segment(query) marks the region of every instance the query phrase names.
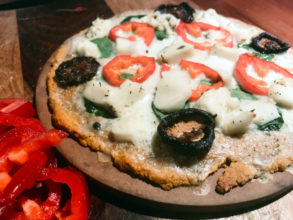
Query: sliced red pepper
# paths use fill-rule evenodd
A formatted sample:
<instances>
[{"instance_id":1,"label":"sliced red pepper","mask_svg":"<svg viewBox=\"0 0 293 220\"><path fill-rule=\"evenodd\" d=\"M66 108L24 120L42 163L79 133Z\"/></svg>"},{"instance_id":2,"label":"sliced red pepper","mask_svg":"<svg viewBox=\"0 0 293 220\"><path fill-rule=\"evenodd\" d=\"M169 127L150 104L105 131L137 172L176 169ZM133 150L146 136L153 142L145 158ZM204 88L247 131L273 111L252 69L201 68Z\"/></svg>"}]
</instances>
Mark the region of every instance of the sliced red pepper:
<instances>
[{"instance_id":1,"label":"sliced red pepper","mask_svg":"<svg viewBox=\"0 0 293 220\"><path fill-rule=\"evenodd\" d=\"M66 219L70 220L77 219L87 219L88 214L87 197L87 187L85 186L83 177L82 177L74 172L66 169L54 168L44 168L40 176L39 180L45 180L50 179L50 180L68 185L71 191L70 208L70 212L68 216L66 216ZM64 218L65 213L60 213Z\"/></svg>"},{"instance_id":2,"label":"sliced red pepper","mask_svg":"<svg viewBox=\"0 0 293 220\"><path fill-rule=\"evenodd\" d=\"M43 151L51 147L52 146L56 146L60 144L63 138L67 137L69 135L68 134L60 130L54 129L52 129L47 132L45 132L34 138L27 141L26 142L19 145L15 146L10 150L9 151L8 156L9 160L19 164L22 164L28 160L29 154L30 154L37 151Z\"/></svg>"},{"instance_id":3,"label":"sliced red pepper","mask_svg":"<svg viewBox=\"0 0 293 220\"><path fill-rule=\"evenodd\" d=\"M40 132L38 132L27 127L19 127L8 130L7 132L1 134L0 137L0 171L9 172L9 171L13 166L13 164L8 159L8 153L9 151L12 147L25 142L32 138L34 138L40 135Z\"/></svg>"},{"instance_id":4,"label":"sliced red pepper","mask_svg":"<svg viewBox=\"0 0 293 220\"><path fill-rule=\"evenodd\" d=\"M8 204L17 198L23 191L23 190L32 188L36 181L42 170L45 166L47 161L47 157L45 153L43 152L38 152L33 154L29 160L21 167L20 167L12 177L12 179L4 190L0 200L0 206L3 206L3 204Z\"/></svg>"},{"instance_id":5,"label":"sliced red pepper","mask_svg":"<svg viewBox=\"0 0 293 220\"><path fill-rule=\"evenodd\" d=\"M32 104L28 101L23 99L16 98L12 98L10 99L1 99L0 102L0 112L6 113L10 113L16 115L26 117L34 117L36 116L36 112Z\"/></svg>"},{"instance_id":6,"label":"sliced red pepper","mask_svg":"<svg viewBox=\"0 0 293 220\"><path fill-rule=\"evenodd\" d=\"M184 60L181 60L180 64L183 69L187 70L192 78L196 78L201 74L203 73L206 77L210 79L213 84L214 85L203 85L199 84L195 90L192 90L192 94L190 98L188 99L191 101L195 101L199 99L203 93L204 93L209 90L213 89L217 89L224 86L224 83L220 75L214 70L207 66L203 64L193 62Z\"/></svg>"},{"instance_id":7,"label":"sliced red pepper","mask_svg":"<svg viewBox=\"0 0 293 220\"><path fill-rule=\"evenodd\" d=\"M254 68L257 75L261 77L265 77L269 72L271 70L275 72L284 76L284 77L293 78L293 74L290 73L290 72L274 63L269 61L267 61L247 53L245 53L240 56L236 64L235 71L235 76L239 84L247 91L254 94L263 95L267 96L268 94L268 89L269 85L264 81L259 79L257 79L252 76L248 75L247 70L248 65L252 65Z\"/></svg>"},{"instance_id":8,"label":"sliced red pepper","mask_svg":"<svg viewBox=\"0 0 293 220\"><path fill-rule=\"evenodd\" d=\"M59 209L61 200L61 187L60 183L54 182L48 179L45 183L48 189L48 196L46 200L41 204L35 199L31 199L26 196L22 196L19 200L24 213L27 219L39 219L46 220L53 219Z\"/></svg>"},{"instance_id":9,"label":"sliced red pepper","mask_svg":"<svg viewBox=\"0 0 293 220\"><path fill-rule=\"evenodd\" d=\"M25 126L30 128L36 131L42 132L46 130L44 128L43 126L38 120L34 118L30 118L19 116L9 113L0 113L0 125L10 127L8 126L17 127L23 127Z\"/></svg>"},{"instance_id":10,"label":"sliced red pepper","mask_svg":"<svg viewBox=\"0 0 293 220\"><path fill-rule=\"evenodd\" d=\"M112 41L116 41L117 38L123 38L127 39L131 41L135 41L136 40L136 36L138 36L144 39L145 44L148 46L150 45L155 36L154 28L150 25L146 23L133 22L130 22L115 26L111 29L109 33L109 37ZM133 33L131 32L135 33L127 37L122 37L117 33L120 31L128 33Z\"/></svg>"},{"instance_id":11,"label":"sliced red pepper","mask_svg":"<svg viewBox=\"0 0 293 220\"><path fill-rule=\"evenodd\" d=\"M45 154L46 153L48 157L48 161L46 167L51 168L57 168L58 166L57 159L52 149L51 148L47 148L49 149L45 150Z\"/></svg>"},{"instance_id":12,"label":"sliced red pepper","mask_svg":"<svg viewBox=\"0 0 293 220\"><path fill-rule=\"evenodd\" d=\"M11 176L6 172L0 172L0 194L2 193L7 186L11 180Z\"/></svg>"},{"instance_id":13,"label":"sliced red pepper","mask_svg":"<svg viewBox=\"0 0 293 220\"><path fill-rule=\"evenodd\" d=\"M103 69L103 75L111 85L115 86L119 86L126 80L125 78L121 78L123 71L123 69L127 69L128 68L132 65L139 65L141 66L137 68L135 75L129 78L131 81L141 83L145 81L148 77L154 73L156 67L155 60L153 57L149 57L143 56L134 57L127 55L119 55L121 56L117 56L105 65Z\"/></svg>"},{"instance_id":14,"label":"sliced red pepper","mask_svg":"<svg viewBox=\"0 0 293 220\"><path fill-rule=\"evenodd\" d=\"M217 31L222 33L223 37L221 38L215 39L215 43L218 43L226 47L233 47L233 36L228 30L205 23L197 22L189 23L185 23L181 21L177 27L177 31L178 35L180 35L184 41L194 46L194 48L202 50L208 50L212 47L214 43L210 40L206 40L202 42L195 42L187 38L187 33L195 37L201 37L203 36L202 32L205 31L212 30Z\"/></svg>"}]
</instances>

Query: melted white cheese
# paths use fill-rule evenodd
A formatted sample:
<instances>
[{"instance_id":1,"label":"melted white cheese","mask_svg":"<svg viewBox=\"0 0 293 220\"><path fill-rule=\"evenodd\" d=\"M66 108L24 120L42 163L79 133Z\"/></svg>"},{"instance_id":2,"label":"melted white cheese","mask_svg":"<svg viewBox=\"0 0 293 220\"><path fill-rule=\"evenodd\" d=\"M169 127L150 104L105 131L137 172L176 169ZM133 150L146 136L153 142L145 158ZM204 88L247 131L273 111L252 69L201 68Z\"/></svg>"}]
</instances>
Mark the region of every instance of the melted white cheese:
<instances>
[{"instance_id":1,"label":"melted white cheese","mask_svg":"<svg viewBox=\"0 0 293 220\"><path fill-rule=\"evenodd\" d=\"M157 63L166 62L171 64L171 71L162 73L163 78L159 77L161 66L157 64L156 71L145 82L140 84L127 80L119 87L113 87L100 77L102 67L95 78L87 83L82 95L95 103L112 107L119 117L115 119L105 119L102 126L111 131L116 140L132 142L138 146L145 147L150 146L158 124L158 120L152 111L151 102L155 102L156 107L164 111L173 111L181 108L187 100L191 90L196 88L200 80L206 78L203 73L195 79L191 79L186 72L184 77L178 77L182 71L178 63L183 59L204 64L218 72L225 83L225 88L214 89L204 93L198 101L192 102L192 106L202 109L216 115L216 127L226 134L231 135L242 133L250 129L255 129L257 125L261 125L279 117L275 102L287 108L281 107L285 123L281 130L293 132L293 114L291 102L292 96L291 92L281 96L276 93L280 92L280 88L270 88L270 98L257 96L258 100L241 100L231 97L228 88L234 88L239 87L233 75L236 63L240 54L247 52L247 49L237 48L236 43L249 43L253 37L259 34L262 30L219 15L212 9L205 11L197 10L194 21L208 23L228 30L234 37L234 47L230 49L216 43L210 51L195 50L192 45L185 43L176 33L176 28L180 20L169 14L161 14L157 12L150 13L142 18L133 18L132 21L145 22L151 25L156 29L165 31L169 37L160 41L155 38L149 46L145 45L144 40L138 36L136 42L123 39L133 33L120 32L121 38L117 39L116 43L113 42L114 56L121 54L135 56L148 56L155 57ZM124 17L110 20L96 19L85 35L89 39L106 36L111 28L119 23ZM97 60L100 56L98 47L84 37L74 39L72 50L73 55L94 56ZM275 56L272 61L293 73L293 56L289 51ZM266 77L262 78L257 75L253 67L249 65L247 69L249 75L265 81L269 84L273 84L282 78L282 74L269 73ZM221 37L221 33L214 31L208 31L209 38L214 39ZM113 57L99 60L102 66L109 62ZM187 35L191 40L197 41L200 39ZM176 76L175 69L180 70ZM177 49L183 44L183 48ZM130 73L134 71L127 69ZM166 85L170 86L167 90Z\"/></svg>"},{"instance_id":2,"label":"melted white cheese","mask_svg":"<svg viewBox=\"0 0 293 220\"><path fill-rule=\"evenodd\" d=\"M96 44L93 43L85 37L84 36L80 36L75 38L74 38L71 43L71 54L75 55L76 56L87 56L96 58L98 60L101 55L101 54Z\"/></svg>"},{"instance_id":3,"label":"melted white cheese","mask_svg":"<svg viewBox=\"0 0 293 220\"><path fill-rule=\"evenodd\" d=\"M162 79L158 82L157 86L157 90L154 99L154 103L156 108L164 112L173 112L178 110L182 108L191 95L191 78L189 73L179 68L174 68L169 71L162 72Z\"/></svg>"},{"instance_id":4,"label":"melted white cheese","mask_svg":"<svg viewBox=\"0 0 293 220\"><path fill-rule=\"evenodd\" d=\"M133 143L137 146L146 147L151 145L152 138L156 132L156 128L158 124L157 118L152 111L151 105L153 98L151 94L148 94L141 99L129 108L124 108L120 117L112 120L111 125L111 131L116 141L128 141Z\"/></svg>"}]
</instances>

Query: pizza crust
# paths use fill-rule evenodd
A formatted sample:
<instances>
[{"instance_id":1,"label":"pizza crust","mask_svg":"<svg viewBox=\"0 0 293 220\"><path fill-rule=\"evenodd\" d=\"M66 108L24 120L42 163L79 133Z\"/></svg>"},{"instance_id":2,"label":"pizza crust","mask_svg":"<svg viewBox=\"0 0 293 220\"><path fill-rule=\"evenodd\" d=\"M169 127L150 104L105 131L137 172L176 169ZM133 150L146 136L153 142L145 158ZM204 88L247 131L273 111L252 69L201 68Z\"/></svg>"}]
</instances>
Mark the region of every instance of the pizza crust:
<instances>
[{"instance_id":1,"label":"pizza crust","mask_svg":"<svg viewBox=\"0 0 293 220\"><path fill-rule=\"evenodd\" d=\"M219 179L217 183L217 188L218 192L223 193L227 192L237 185L243 185L252 179L258 177L262 174L257 167L252 165L252 161L246 160L249 151L257 147L264 148L264 145L271 143L270 153L275 145L281 143L281 153L278 157L272 156L265 170L271 172L283 171L286 167L293 163L293 157L287 155L292 155L293 149L293 136L286 133L274 132L269 137L259 132L252 132L236 138L232 138L216 132L216 138L211 150L207 155L200 163L201 171L194 171L194 167L191 170L187 161L187 165L181 160L175 161L175 166L172 152L164 151L151 156L147 155L131 143L119 143L112 140L109 132L105 131L96 131L89 127L88 122L94 117L89 114L82 111L72 104L84 85L74 86L67 89L60 88L54 80L55 70L65 59L70 49L70 38L55 52L52 63L52 67L48 75L47 83L49 96L49 104L52 111L52 120L56 126L67 131L77 138L82 145L90 147L95 150L103 152L111 156L114 164L121 170L133 173L141 178L148 180L159 185L165 190L169 190L175 187L185 185L200 185L208 176L217 171L221 167L225 168L224 174ZM229 155L229 151L222 155L219 152L224 149L227 144L231 148L235 148L234 152L240 152L247 147L248 153L241 155ZM144 10L124 13L118 16L125 16L133 14L149 12ZM208 164L208 169L203 168ZM84 34L85 30L78 34ZM119 18L116 15L113 19ZM265 137L266 141L263 141Z\"/></svg>"}]
</instances>

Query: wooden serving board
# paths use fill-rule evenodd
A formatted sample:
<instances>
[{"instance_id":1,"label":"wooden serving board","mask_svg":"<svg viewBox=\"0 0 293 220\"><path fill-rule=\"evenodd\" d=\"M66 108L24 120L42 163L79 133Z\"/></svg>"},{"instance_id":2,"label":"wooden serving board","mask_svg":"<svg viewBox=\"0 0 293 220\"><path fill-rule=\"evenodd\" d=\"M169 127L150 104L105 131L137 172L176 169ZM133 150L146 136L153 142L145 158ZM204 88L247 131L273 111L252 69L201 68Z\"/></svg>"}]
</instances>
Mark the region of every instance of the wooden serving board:
<instances>
[{"instance_id":1,"label":"wooden serving board","mask_svg":"<svg viewBox=\"0 0 293 220\"><path fill-rule=\"evenodd\" d=\"M263 205L276 199L288 192L293 188L293 176L287 172L277 173L273 175L266 183L262 183L256 180L244 185L243 187L237 187L224 195L219 194L215 192L216 181L223 171L221 170L214 174L208 177L204 184L200 187L193 186L189 187L178 187L169 191L166 191L148 182L135 177L127 173L119 171L106 156L91 150L89 148L81 146L75 139L69 137L65 139L57 149L69 162L82 171L94 182L100 187L102 187L113 196L130 202L139 206L151 209L154 215L166 217L201 216L214 216L229 215L232 213L237 213ZM36 94L36 105L39 118L46 129L53 128L51 117L51 113L48 107L48 99L46 85L47 75L51 67L51 62L52 56L45 65L37 83Z\"/></svg>"}]
</instances>

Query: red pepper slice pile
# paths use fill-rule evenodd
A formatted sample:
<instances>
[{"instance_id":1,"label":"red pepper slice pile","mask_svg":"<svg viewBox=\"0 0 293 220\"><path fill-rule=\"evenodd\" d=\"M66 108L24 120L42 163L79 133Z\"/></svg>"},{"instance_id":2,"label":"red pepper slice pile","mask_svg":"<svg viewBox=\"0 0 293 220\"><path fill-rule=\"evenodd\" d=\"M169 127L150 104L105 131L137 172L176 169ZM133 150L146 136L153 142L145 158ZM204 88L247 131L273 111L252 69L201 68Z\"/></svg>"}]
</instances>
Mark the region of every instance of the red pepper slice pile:
<instances>
[{"instance_id":1,"label":"red pepper slice pile","mask_svg":"<svg viewBox=\"0 0 293 220\"><path fill-rule=\"evenodd\" d=\"M183 69L187 70L192 78L196 78L201 74L203 73L206 77L210 79L213 84L214 85L205 85L199 84L196 89L192 91L191 97L188 99L191 101L195 101L199 99L202 95L202 94L211 89L217 89L224 86L224 83L220 75L214 70L207 66L203 64L193 62L184 60L181 60L180 64Z\"/></svg>"},{"instance_id":2,"label":"red pepper slice pile","mask_svg":"<svg viewBox=\"0 0 293 220\"><path fill-rule=\"evenodd\" d=\"M254 94L263 95L267 96L268 94L268 89L269 85L264 81L259 79L257 79L252 76L248 75L247 71L247 67L251 64L254 68L258 76L263 77L265 77L269 72L271 70L275 72L284 76L284 77L293 78L293 74L290 73L290 72L274 63L269 61L264 60L256 56L250 55L252 54L245 53L240 56L236 64L235 71L235 76L239 84L247 91Z\"/></svg>"},{"instance_id":3,"label":"red pepper slice pile","mask_svg":"<svg viewBox=\"0 0 293 220\"><path fill-rule=\"evenodd\" d=\"M221 32L223 36L222 38L215 39L215 42L221 44L226 47L233 47L233 36L228 30L205 23L197 22L189 23L185 23L181 21L177 27L177 33L181 36L184 41L193 45L195 49L205 50L209 50L213 46L213 42L210 40L206 40L202 42L195 42L187 38L187 33L195 37L202 37L203 35L203 31L213 30L216 31Z\"/></svg>"},{"instance_id":4,"label":"red pepper slice pile","mask_svg":"<svg viewBox=\"0 0 293 220\"><path fill-rule=\"evenodd\" d=\"M103 67L103 75L111 85L119 87L126 79L121 77L123 73L123 69L127 69L128 68L132 65L139 65L141 66L137 68L135 75L129 78L131 81L141 83L145 81L155 70L156 66L154 57L150 57L142 56L134 57L127 55L121 55L114 58Z\"/></svg>"},{"instance_id":5,"label":"red pepper slice pile","mask_svg":"<svg viewBox=\"0 0 293 220\"><path fill-rule=\"evenodd\" d=\"M119 25L118 25L112 28L109 33L109 37L112 41L116 41L117 38L123 38L127 39L131 41L136 41L136 36L143 38L146 45L149 46L153 40L155 36L154 28L150 25L146 23L133 22L130 22ZM134 32L132 33L135 33L127 37L120 37L118 33L119 31L122 31L128 33Z\"/></svg>"},{"instance_id":6,"label":"red pepper slice pile","mask_svg":"<svg viewBox=\"0 0 293 220\"><path fill-rule=\"evenodd\" d=\"M51 149L51 146L57 146L68 135L64 132L56 129L46 131L39 121L32 117L36 116L36 112L30 102L20 99L5 99L0 101L0 203L0 219L57 219L87 219L88 198L89 198L87 185L83 177L77 170L57 168L57 161L55 156ZM71 199L69 199L64 207L60 207L62 195L62 184L68 185L71 191Z\"/></svg>"}]
</instances>

